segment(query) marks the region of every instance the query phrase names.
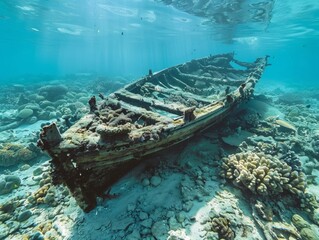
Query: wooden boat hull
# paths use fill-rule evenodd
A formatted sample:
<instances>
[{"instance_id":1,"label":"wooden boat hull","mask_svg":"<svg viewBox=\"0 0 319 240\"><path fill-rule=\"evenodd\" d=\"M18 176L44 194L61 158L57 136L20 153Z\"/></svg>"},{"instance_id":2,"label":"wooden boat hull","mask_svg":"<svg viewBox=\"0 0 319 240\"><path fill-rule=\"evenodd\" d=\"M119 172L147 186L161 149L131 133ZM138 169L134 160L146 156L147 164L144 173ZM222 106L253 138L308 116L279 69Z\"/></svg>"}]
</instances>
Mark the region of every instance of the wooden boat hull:
<instances>
[{"instance_id":1,"label":"wooden boat hull","mask_svg":"<svg viewBox=\"0 0 319 240\"><path fill-rule=\"evenodd\" d=\"M261 76L267 64L267 57L258 59L253 63L245 63L234 60L232 54L223 54L197 60L182 64L145 77L110 95L106 101L105 98L99 108L93 105L93 110L61 136L55 124L44 127L38 145L52 157L52 175L55 183L67 185L80 206L85 211L91 211L96 205L96 196L103 196L103 192L123 173L147 156L168 148L186 140L198 133L216 124L229 115L234 107L251 97L256 83ZM215 98L213 85L218 85L221 90L225 84L226 88L224 93L217 92L218 98L214 100L205 100ZM247 69L243 70L234 69L228 64L232 61ZM194 106L190 106L187 102L190 98ZM217 77L222 75L226 76L226 80ZM198 71L206 77L197 76ZM211 76L214 81L206 76Z\"/></svg>"}]
</instances>

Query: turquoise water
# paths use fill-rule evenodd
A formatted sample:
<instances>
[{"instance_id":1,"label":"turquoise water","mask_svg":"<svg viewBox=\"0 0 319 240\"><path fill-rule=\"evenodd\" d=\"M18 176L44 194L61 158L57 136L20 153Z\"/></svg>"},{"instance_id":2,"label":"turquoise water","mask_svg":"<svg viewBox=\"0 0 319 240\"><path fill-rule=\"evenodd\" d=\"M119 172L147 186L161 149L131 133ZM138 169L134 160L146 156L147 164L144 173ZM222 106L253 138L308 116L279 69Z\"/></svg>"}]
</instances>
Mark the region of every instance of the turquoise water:
<instances>
[{"instance_id":1,"label":"turquoise water","mask_svg":"<svg viewBox=\"0 0 319 240\"><path fill-rule=\"evenodd\" d=\"M57 76L76 73L94 73L112 76L127 76L135 78L145 74L149 68L157 70L188 60L212 54L234 51L242 58L252 59L267 54L271 56L272 68L268 70L266 76L277 81L300 82L314 84L318 75L317 58L319 51L318 39L319 35L319 4L316 0L299 3L295 1L246 1L225 3L216 1L216 8L205 9L199 6L192 11L186 8L189 1L185 1L185 8L177 1L167 5L159 1L104 1L100 0L90 1L14 1L0 1L0 27L1 31L0 48L1 56L0 69L0 81L6 82L15 77L29 74L34 75L39 74Z\"/></svg>"},{"instance_id":2,"label":"turquoise water","mask_svg":"<svg viewBox=\"0 0 319 240\"><path fill-rule=\"evenodd\" d=\"M81 240L94 239L195 240L208 239L247 240L266 239L319 239L319 93L319 0L313 0L269 0L76 0L0 0L0 239L14 240L19 239ZM250 62L269 54L269 64L256 88L255 99L235 110L231 116L221 123L179 146L143 162L105 191L105 196L97 197L97 207L87 214L83 212L65 186L53 185L55 178L49 156L36 146L42 126L55 122L62 134L89 111L89 100L101 93L107 95L125 84L148 74L150 68L154 72L198 58L233 51L237 60ZM255 180L268 168L266 176L276 183L267 184L265 178ZM255 176L251 182L245 178L249 168ZM218 229L218 224L224 221L225 238ZM243 161L237 170L233 160L241 158ZM108 117L123 117L124 112L112 113ZM170 101L182 101L172 92ZM160 93L161 87L156 85L154 89ZM72 141L80 143L75 135ZM97 97L98 105L103 101Z\"/></svg>"}]
</instances>

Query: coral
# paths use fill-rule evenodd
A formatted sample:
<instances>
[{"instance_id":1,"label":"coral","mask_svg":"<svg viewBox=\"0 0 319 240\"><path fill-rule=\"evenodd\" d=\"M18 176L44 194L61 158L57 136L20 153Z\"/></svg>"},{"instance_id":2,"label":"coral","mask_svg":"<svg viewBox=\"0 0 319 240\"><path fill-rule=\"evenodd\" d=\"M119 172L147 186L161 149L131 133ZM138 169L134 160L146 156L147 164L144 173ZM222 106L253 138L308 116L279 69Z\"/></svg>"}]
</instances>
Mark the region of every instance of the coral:
<instances>
[{"instance_id":1,"label":"coral","mask_svg":"<svg viewBox=\"0 0 319 240\"><path fill-rule=\"evenodd\" d=\"M318 156L319 156L319 130L315 131L315 133L312 139L312 140L311 144L315 155Z\"/></svg>"},{"instance_id":2,"label":"coral","mask_svg":"<svg viewBox=\"0 0 319 240\"><path fill-rule=\"evenodd\" d=\"M115 126L122 125L128 123L132 123L132 120L130 116L130 113L125 115L126 114L121 113L119 116L111 118L109 124L111 126Z\"/></svg>"},{"instance_id":3,"label":"coral","mask_svg":"<svg viewBox=\"0 0 319 240\"><path fill-rule=\"evenodd\" d=\"M105 140L116 140L117 138L121 138L127 136L128 136L128 134L131 130L131 126L133 126L129 123L126 123L126 124L115 127L107 126L102 124L100 125L96 128L96 132L100 134L102 139Z\"/></svg>"},{"instance_id":4,"label":"coral","mask_svg":"<svg viewBox=\"0 0 319 240\"><path fill-rule=\"evenodd\" d=\"M310 224L299 215L298 214L294 214L292 217L292 221L293 225L297 228L298 231L300 231L304 228L309 228L310 226Z\"/></svg>"},{"instance_id":5,"label":"coral","mask_svg":"<svg viewBox=\"0 0 319 240\"><path fill-rule=\"evenodd\" d=\"M303 228L300 232L300 234L303 240L317 240L318 238L318 234L317 236L316 232L309 228Z\"/></svg>"},{"instance_id":6,"label":"coral","mask_svg":"<svg viewBox=\"0 0 319 240\"><path fill-rule=\"evenodd\" d=\"M230 222L227 218L223 217L216 217L212 219L212 229L213 231L218 233L218 235L219 239L232 240L235 238L235 234L233 230L230 227Z\"/></svg>"},{"instance_id":7,"label":"coral","mask_svg":"<svg viewBox=\"0 0 319 240\"><path fill-rule=\"evenodd\" d=\"M51 101L55 101L59 99L63 98L64 95L68 92L68 88L66 86L62 85L48 85L41 87L39 90L39 95L40 95L44 96L47 100Z\"/></svg>"},{"instance_id":8,"label":"coral","mask_svg":"<svg viewBox=\"0 0 319 240\"><path fill-rule=\"evenodd\" d=\"M4 167L11 166L17 164L21 162L28 161L36 157L37 155L38 154L23 145L19 144L9 143L7 143L2 145L2 149L0 151L0 166Z\"/></svg>"},{"instance_id":9,"label":"coral","mask_svg":"<svg viewBox=\"0 0 319 240\"><path fill-rule=\"evenodd\" d=\"M30 196L28 197L28 201L32 204L38 204L45 203L45 198L48 193L48 192L50 188L51 184L47 184L41 187L34 193Z\"/></svg>"},{"instance_id":10,"label":"coral","mask_svg":"<svg viewBox=\"0 0 319 240\"><path fill-rule=\"evenodd\" d=\"M277 195L285 191L288 191L299 196L303 194L306 186L305 177L302 172L293 171L291 167L285 163L274 157L260 153L246 152L248 153L240 153L231 155L228 157L223 159L221 166L221 176L229 180L232 180L234 184L243 189L248 190L254 194L264 196Z\"/></svg>"},{"instance_id":11,"label":"coral","mask_svg":"<svg viewBox=\"0 0 319 240\"><path fill-rule=\"evenodd\" d=\"M288 151L287 153L282 155L279 159L283 161L289 165L291 168L292 166L292 171L296 171L300 172L302 171L301 162L297 154L294 154L296 153L292 151Z\"/></svg>"},{"instance_id":12,"label":"coral","mask_svg":"<svg viewBox=\"0 0 319 240\"><path fill-rule=\"evenodd\" d=\"M34 230L39 232L43 234L44 234L52 229L52 222L50 221L45 221L47 222L43 222L38 225L34 228Z\"/></svg>"},{"instance_id":13,"label":"coral","mask_svg":"<svg viewBox=\"0 0 319 240\"><path fill-rule=\"evenodd\" d=\"M251 111L249 112L244 114L241 118L244 122L244 124L248 127L258 127L260 120L260 115L255 111Z\"/></svg>"},{"instance_id":14,"label":"coral","mask_svg":"<svg viewBox=\"0 0 319 240\"><path fill-rule=\"evenodd\" d=\"M307 192L305 192L301 198L301 207L304 211L308 213L312 213L317 209L319 208L319 204L318 203L315 195L311 193Z\"/></svg>"},{"instance_id":15,"label":"coral","mask_svg":"<svg viewBox=\"0 0 319 240\"><path fill-rule=\"evenodd\" d=\"M292 224L296 227L299 232L302 239L307 240L313 240L317 239L317 237L316 232L315 232L311 229L311 225L299 215L298 214L294 214L292 218Z\"/></svg>"}]
</instances>

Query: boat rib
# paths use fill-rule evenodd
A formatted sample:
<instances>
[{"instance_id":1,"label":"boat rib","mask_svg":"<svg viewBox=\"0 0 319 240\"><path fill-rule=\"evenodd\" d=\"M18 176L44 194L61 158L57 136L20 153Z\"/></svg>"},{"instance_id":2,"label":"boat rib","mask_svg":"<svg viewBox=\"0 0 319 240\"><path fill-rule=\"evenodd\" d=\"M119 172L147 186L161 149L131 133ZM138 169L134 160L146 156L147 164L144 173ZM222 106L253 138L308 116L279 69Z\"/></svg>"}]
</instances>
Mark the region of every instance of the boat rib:
<instances>
[{"instance_id":1,"label":"boat rib","mask_svg":"<svg viewBox=\"0 0 319 240\"><path fill-rule=\"evenodd\" d=\"M64 184L68 187L80 206L85 211L91 211L96 205L96 196L103 196L104 191L131 168L151 154L154 154L173 146L188 139L221 121L231 113L233 109L241 103L250 99L253 93L255 85L261 76L267 64L267 57L257 59L253 62L242 62L235 59L233 53L217 55L195 60L162 70L153 74L151 73L111 94L95 105L94 101L90 101L90 112L82 118L61 135L55 122L42 128L38 145L51 156L52 178L55 184Z\"/></svg>"}]
</instances>

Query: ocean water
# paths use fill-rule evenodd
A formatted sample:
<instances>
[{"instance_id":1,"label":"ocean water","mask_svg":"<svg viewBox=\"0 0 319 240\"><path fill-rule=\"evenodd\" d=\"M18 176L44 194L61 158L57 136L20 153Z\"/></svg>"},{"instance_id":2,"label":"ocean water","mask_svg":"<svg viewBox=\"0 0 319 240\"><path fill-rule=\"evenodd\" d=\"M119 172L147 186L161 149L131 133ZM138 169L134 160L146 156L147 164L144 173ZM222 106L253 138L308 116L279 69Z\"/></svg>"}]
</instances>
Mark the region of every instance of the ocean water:
<instances>
[{"instance_id":1,"label":"ocean water","mask_svg":"<svg viewBox=\"0 0 319 240\"><path fill-rule=\"evenodd\" d=\"M243 239L319 239L319 123L319 62L319 1L231 0L227 1L201 0L100 0L78 1L0 0L0 101L0 239ZM61 133L88 113L90 97L101 92L106 95L135 80L148 74L150 69L154 72L182 63L207 56L233 52L237 60L252 62L257 58L269 55L269 64L256 88L256 97L237 111L225 122L169 152L165 152L154 159L151 164L143 164L129 172L107 191L105 199L99 197L97 207L89 213L84 213L64 186L52 186L50 157L36 146L41 127L52 122L62 123ZM273 175L280 174L281 180L270 185L276 190L265 196L256 190L263 179L259 181L255 190L244 180L236 178L243 168L233 165L237 172L230 180L223 165L231 166L231 159L242 158L254 161L264 154L271 154L275 159L269 157L270 165L280 166L285 162L283 173L273 166Z\"/></svg>"}]
</instances>

